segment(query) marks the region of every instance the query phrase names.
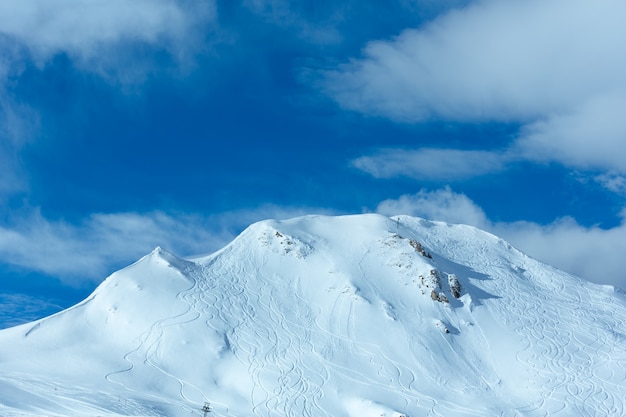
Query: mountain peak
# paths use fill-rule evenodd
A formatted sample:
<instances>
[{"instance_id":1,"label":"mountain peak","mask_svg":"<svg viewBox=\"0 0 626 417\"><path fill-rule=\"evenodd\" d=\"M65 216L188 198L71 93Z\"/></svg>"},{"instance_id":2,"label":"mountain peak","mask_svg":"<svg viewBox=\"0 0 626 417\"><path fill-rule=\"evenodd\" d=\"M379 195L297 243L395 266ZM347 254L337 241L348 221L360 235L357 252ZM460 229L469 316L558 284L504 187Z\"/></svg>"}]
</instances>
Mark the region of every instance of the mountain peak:
<instances>
[{"instance_id":1,"label":"mountain peak","mask_svg":"<svg viewBox=\"0 0 626 417\"><path fill-rule=\"evenodd\" d=\"M187 261L158 246L147 256L152 262L163 262L168 265L173 266L179 266L188 265L190 261Z\"/></svg>"},{"instance_id":2,"label":"mountain peak","mask_svg":"<svg viewBox=\"0 0 626 417\"><path fill-rule=\"evenodd\" d=\"M0 385L8 389L0 390L0 414L15 413L28 416L32 395L44 398L52 380L59 400L40 408L50 415L190 415L208 401L219 416L322 415L373 416L546 416L573 409L580 415L619 415L625 409L621 391L626 382L626 338L621 328L626 319L626 302L622 295L583 281L529 258L497 237L468 226L446 224L405 216L356 215L352 216L306 216L288 220L267 220L250 226L228 246L210 256L188 262L158 247L138 262L110 276L87 301L47 320L26 338L12 329L0 332Z\"/></svg>"}]
</instances>

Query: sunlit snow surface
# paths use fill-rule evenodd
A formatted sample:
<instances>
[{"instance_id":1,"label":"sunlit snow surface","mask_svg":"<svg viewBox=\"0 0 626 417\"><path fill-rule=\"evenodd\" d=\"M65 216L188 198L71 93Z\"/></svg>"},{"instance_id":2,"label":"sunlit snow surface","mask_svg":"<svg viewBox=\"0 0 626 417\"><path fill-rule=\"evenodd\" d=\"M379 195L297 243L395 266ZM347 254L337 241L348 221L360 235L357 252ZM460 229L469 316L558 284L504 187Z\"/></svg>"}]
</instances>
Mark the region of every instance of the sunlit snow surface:
<instances>
[{"instance_id":1,"label":"sunlit snow surface","mask_svg":"<svg viewBox=\"0 0 626 417\"><path fill-rule=\"evenodd\" d=\"M496 237L471 227L432 222L416 218L363 215L339 217L310 216L284 221L266 221L252 225L225 248L209 257L188 261L158 249L131 266L110 276L87 300L56 315L0 332L0 416L199 416L204 402L210 402L215 416L342 416L353 417L446 416L625 416L626 370L626 297L615 289L591 284L533 260ZM449 285L456 278L462 289L456 299Z\"/></svg>"}]
</instances>

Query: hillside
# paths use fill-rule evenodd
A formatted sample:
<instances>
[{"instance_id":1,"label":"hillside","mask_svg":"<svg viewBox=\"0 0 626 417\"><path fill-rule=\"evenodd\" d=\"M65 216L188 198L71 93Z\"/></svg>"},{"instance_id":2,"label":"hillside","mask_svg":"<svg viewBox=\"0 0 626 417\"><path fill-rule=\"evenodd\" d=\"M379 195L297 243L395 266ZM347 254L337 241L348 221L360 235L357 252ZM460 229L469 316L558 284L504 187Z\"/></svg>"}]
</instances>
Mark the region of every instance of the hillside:
<instances>
[{"instance_id":1,"label":"hillside","mask_svg":"<svg viewBox=\"0 0 626 417\"><path fill-rule=\"evenodd\" d=\"M593 285L528 257L501 239L469 226L453 225L404 216L359 215L338 217L310 216L283 221L266 221L254 224L223 249L205 258L185 260L158 248L134 264L108 277L84 302L43 320L0 331L0 416L199 416L204 402L210 402L215 416L342 416L353 417L446 416L614 416L625 415L626 369L626 296L612 287Z\"/></svg>"}]
</instances>

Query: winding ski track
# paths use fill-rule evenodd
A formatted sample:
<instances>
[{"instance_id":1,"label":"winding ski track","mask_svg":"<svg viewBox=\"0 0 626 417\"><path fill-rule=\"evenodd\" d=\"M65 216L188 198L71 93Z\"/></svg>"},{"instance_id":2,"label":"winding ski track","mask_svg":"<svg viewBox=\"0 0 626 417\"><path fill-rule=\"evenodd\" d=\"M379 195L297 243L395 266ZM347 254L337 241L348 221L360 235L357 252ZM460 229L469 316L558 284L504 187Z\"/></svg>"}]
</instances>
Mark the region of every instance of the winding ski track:
<instances>
[{"instance_id":1,"label":"winding ski track","mask_svg":"<svg viewBox=\"0 0 626 417\"><path fill-rule=\"evenodd\" d=\"M197 413L202 401L211 402L216 415L234 417L316 417L359 414L368 404L387 417L400 415L442 417L590 417L626 415L624 392L626 385L626 336L622 327L626 320L621 300L592 285L578 282L570 287L563 275L520 256L510 256L518 264L507 264L497 241L485 239L484 248L467 250L462 240L449 240L446 235L428 237L446 242L445 253L427 261L416 254L398 234L382 236L368 242L353 240L335 246L346 260L327 255L307 265L297 263L314 253L313 246L298 241L277 232L264 230L264 234L248 244L224 248L237 252L196 262L171 262L186 280L179 289L164 315L146 325L115 359L124 358L119 368L103 376L115 389L94 395L87 386L56 386L52 380L21 379L20 375L3 374L17 390L27 391L37 401L54 389L51 408L74 414L164 415L162 405L179 407L177 415ZM468 285L468 297L445 304L430 300L429 294L420 293L418 275L432 267L450 266ZM199 368L178 369L187 344ZM515 391L507 382L520 382L521 399L502 398ZM130 392L130 399L113 398L111 393ZM224 364L229 368L212 374L202 374ZM500 331L507 333L505 343L494 341ZM335 275L324 275L327 258ZM511 359L511 374L500 362ZM497 350L503 346L512 350L503 354ZM389 323L389 332L377 331ZM393 337L393 345L380 338ZM473 402L473 393L484 403ZM232 397L214 399L224 393ZM160 386L145 388L154 381ZM376 281L381 275L389 281Z\"/></svg>"},{"instance_id":2,"label":"winding ski track","mask_svg":"<svg viewBox=\"0 0 626 417\"><path fill-rule=\"evenodd\" d=\"M554 279L550 276L538 277L527 271L520 277L503 267L500 276L488 281L494 293L508 295L505 303L498 304L506 307L507 311L501 311L501 317L515 317L514 322L507 323L522 340L524 347L516 356L518 361L527 366L531 373L527 388L535 392L538 399L519 410L526 416L565 416L595 417L625 414L625 397L612 394L620 389L609 391L603 388L608 384L626 387L626 368L624 363L610 361L614 357L626 357L626 344L606 343L612 328L620 328L620 323L626 323L626 317L617 316L618 308L612 309L605 304L614 302L613 298L597 299L599 292L590 290L583 284L587 291L582 292L566 287L561 279ZM564 320L560 310L566 305L577 305L575 321ZM501 286L499 281L506 277L508 288ZM532 270L533 266L521 265L522 270ZM594 308L599 303L604 303L604 309ZM598 323L596 317L603 315L602 323Z\"/></svg>"},{"instance_id":3,"label":"winding ski track","mask_svg":"<svg viewBox=\"0 0 626 417\"><path fill-rule=\"evenodd\" d=\"M419 357L406 358L402 363L386 354L378 345L359 339L356 327L358 301L355 294L342 292L338 287L327 311L313 311L298 290L298 279L263 275L267 257L239 265L221 264L219 259L206 265L191 265L180 272L192 281L189 287L179 292L176 297L185 307L179 314L156 321L141 337L138 345L123 356L129 367L105 375L107 380L134 391L123 375L132 373L138 363L145 364L178 384L181 407L186 407L198 398L218 404L215 400L206 398L202 388L186 381L161 366L158 358L162 338L168 327L201 320L214 332L225 332L234 356L246 367L253 384L250 400L252 414L260 416L331 416L324 401L325 392L330 379L339 377L350 383L376 388L409 410L425 410L430 417L489 415L484 412L420 393L416 387L431 378L421 366ZM537 398L525 406L502 412L500 417L565 417L569 416L594 417L625 414L625 399L613 393L626 385L626 363L612 359L626 357L624 343L607 343L608 339L625 337L611 329L626 321L617 308L595 308L600 303L614 303L614 298L605 297L597 290L576 291L565 287L562 280L534 276L531 266L488 265L499 274L483 281L481 285L485 290L506 296L506 302L489 304L502 317L511 317L511 322L501 323L519 336L523 346L514 357L530 372L527 387ZM471 360L460 356L448 337L441 332L442 341L458 364L464 364L470 374L483 375ZM329 356L329 352L349 355L364 371L341 366ZM574 322L561 320L561 309L570 304L579 306ZM462 318L454 308L446 307L441 311L450 323L458 323ZM365 279L371 293L377 293L375 281ZM485 388L498 382L482 377ZM332 317L348 317L341 326ZM431 384L446 385L448 381L432 379ZM296 302L283 299L285 293L292 294ZM243 257L258 257L257 253L250 251ZM616 386L616 390L603 389L607 384ZM371 249L366 248L361 263ZM248 265L261 265L253 270ZM366 274L359 263L361 274Z\"/></svg>"}]
</instances>

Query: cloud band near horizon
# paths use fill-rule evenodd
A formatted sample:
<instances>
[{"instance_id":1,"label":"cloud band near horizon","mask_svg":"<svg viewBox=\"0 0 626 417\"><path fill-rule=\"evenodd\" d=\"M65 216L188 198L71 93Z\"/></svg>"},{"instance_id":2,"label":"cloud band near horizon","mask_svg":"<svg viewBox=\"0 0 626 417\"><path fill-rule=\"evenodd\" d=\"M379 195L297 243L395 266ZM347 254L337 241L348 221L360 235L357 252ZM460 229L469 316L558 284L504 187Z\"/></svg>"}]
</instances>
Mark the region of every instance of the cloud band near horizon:
<instances>
[{"instance_id":1,"label":"cloud band near horizon","mask_svg":"<svg viewBox=\"0 0 626 417\"><path fill-rule=\"evenodd\" d=\"M548 224L541 224L526 221L498 222L490 220L484 210L464 194L454 192L448 187L436 190L422 190L415 194L405 194L396 199L389 199L381 202L375 211L388 216L404 214L452 223L467 224L492 233L508 241L525 253L541 261L597 284L610 284L626 290L626 274L623 269L622 254L626 252L626 208L622 211L621 222L618 226L606 229L595 226L584 227L570 217L558 218Z\"/></svg>"}]
</instances>

